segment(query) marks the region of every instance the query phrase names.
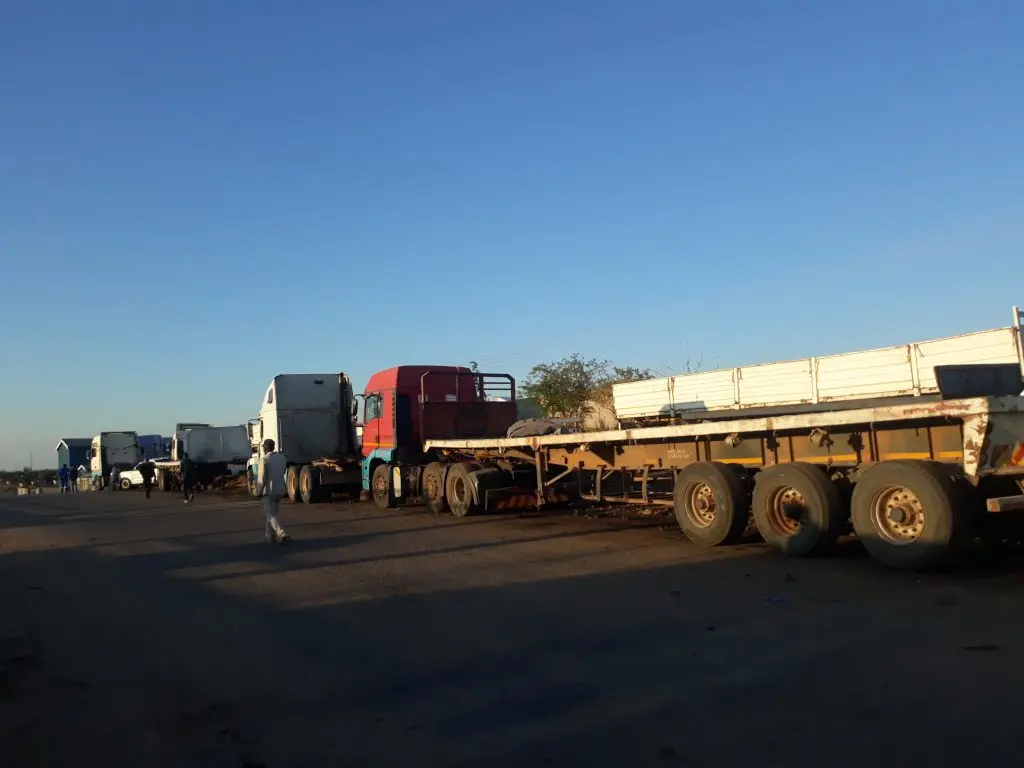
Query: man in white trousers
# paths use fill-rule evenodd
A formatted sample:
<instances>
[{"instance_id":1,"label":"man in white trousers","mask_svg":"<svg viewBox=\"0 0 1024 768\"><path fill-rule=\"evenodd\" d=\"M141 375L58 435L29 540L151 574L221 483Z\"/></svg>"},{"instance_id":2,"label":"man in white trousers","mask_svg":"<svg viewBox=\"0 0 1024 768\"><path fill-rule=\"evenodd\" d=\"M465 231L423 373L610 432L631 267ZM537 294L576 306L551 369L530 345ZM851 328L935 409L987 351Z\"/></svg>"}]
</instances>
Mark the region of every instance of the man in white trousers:
<instances>
[{"instance_id":1,"label":"man in white trousers","mask_svg":"<svg viewBox=\"0 0 1024 768\"><path fill-rule=\"evenodd\" d=\"M280 500L286 495L286 482L287 460L283 453L275 451L275 443L271 438L263 442L264 458L260 461L257 482L257 495L261 497L261 503L266 522L265 527L265 535L269 543L287 544L290 538L278 522L277 515Z\"/></svg>"}]
</instances>

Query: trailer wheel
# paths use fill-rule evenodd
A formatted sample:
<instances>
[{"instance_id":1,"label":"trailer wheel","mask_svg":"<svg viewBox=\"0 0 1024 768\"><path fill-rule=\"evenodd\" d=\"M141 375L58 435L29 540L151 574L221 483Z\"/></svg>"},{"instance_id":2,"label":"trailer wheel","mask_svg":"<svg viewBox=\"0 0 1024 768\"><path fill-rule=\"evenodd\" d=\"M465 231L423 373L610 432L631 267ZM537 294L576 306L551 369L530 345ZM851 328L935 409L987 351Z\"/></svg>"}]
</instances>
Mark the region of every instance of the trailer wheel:
<instances>
[{"instance_id":1,"label":"trailer wheel","mask_svg":"<svg viewBox=\"0 0 1024 768\"><path fill-rule=\"evenodd\" d=\"M796 557L811 555L833 544L841 533L848 519L840 494L821 468L811 464L795 462L770 467L757 475L752 501L753 515L758 531L767 543L778 548L786 555Z\"/></svg>"},{"instance_id":2,"label":"trailer wheel","mask_svg":"<svg viewBox=\"0 0 1024 768\"><path fill-rule=\"evenodd\" d=\"M446 497L445 482L445 466L439 462L431 462L424 468L421 480L422 494L425 504L432 515L448 514L451 510Z\"/></svg>"},{"instance_id":3,"label":"trailer wheel","mask_svg":"<svg viewBox=\"0 0 1024 768\"><path fill-rule=\"evenodd\" d=\"M299 491L301 499L304 503L310 504L315 503L320 500L321 490L318 471L310 465L303 465L299 473Z\"/></svg>"},{"instance_id":4,"label":"trailer wheel","mask_svg":"<svg viewBox=\"0 0 1024 768\"><path fill-rule=\"evenodd\" d=\"M750 495L743 482L740 471L733 467L717 462L699 462L686 467L677 473L674 485L674 508L676 517L681 529L690 541L701 546L711 547L739 541L747 527L750 514Z\"/></svg>"},{"instance_id":5,"label":"trailer wheel","mask_svg":"<svg viewBox=\"0 0 1024 768\"><path fill-rule=\"evenodd\" d=\"M295 466L289 466L286 472L286 490L289 500L293 503L301 503L301 498L299 491L299 468Z\"/></svg>"},{"instance_id":6,"label":"trailer wheel","mask_svg":"<svg viewBox=\"0 0 1024 768\"><path fill-rule=\"evenodd\" d=\"M855 533L872 556L887 566L907 570L925 570L939 565L957 550L969 535L969 516L948 469L937 463L922 461L884 461L868 468L854 486L851 507Z\"/></svg>"},{"instance_id":7,"label":"trailer wheel","mask_svg":"<svg viewBox=\"0 0 1024 768\"><path fill-rule=\"evenodd\" d=\"M395 506L390 480L391 466L386 463L381 463L373 471L371 482L371 488L374 505L379 509L387 509Z\"/></svg>"},{"instance_id":8,"label":"trailer wheel","mask_svg":"<svg viewBox=\"0 0 1024 768\"><path fill-rule=\"evenodd\" d=\"M168 492L171 490L170 477L168 471L161 470L159 473L158 484L160 492Z\"/></svg>"},{"instance_id":9,"label":"trailer wheel","mask_svg":"<svg viewBox=\"0 0 1024 768\"><path fill-rule=\"evenodd\" d=\"M472 516L480 511L480 505L475 495L471 477L471 473L480 469L480 465L473 463L459 463L452 466L448 472L445 487L448 504L453 514L458 517Z\"/></svg>"},{"instance_id":10,"label":"trailer wheel","mask_svg":"<svg viewBox=\"0 0 1024 768\"><path fill-rule=\"evenodd\" d=\"M247 481L249 493L254 498L258 497L258 480L255 473L247 471Z\"/></svg>"}]
</instances>

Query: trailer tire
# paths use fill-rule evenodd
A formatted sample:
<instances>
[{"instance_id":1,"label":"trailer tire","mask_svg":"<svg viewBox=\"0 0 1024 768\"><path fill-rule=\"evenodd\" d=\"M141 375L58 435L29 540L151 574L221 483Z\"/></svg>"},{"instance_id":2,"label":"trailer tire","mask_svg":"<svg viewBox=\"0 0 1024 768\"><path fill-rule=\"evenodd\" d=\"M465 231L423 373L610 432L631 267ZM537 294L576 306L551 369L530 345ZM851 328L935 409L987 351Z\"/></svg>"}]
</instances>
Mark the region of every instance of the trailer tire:
<instances>
[{"instance_id":1,"label":"trailer tire","mask_svg":"<svg viewBox=\"0 0 1024 768\"><path fill-rule=\"evenodd\" d=\"M458 517L472 516L478 513L481 508L470 473L477 471L481 468L479 464L471 463L459 463L452 466L447 473L445 488L445 493L448 504L453 514Z\"/></svg>"},{"instance_id":2,"label":"trailer tire","mask_svg":"<svg viewBox=\"0 0 1024 768\"><path fill-rule=\"evenodd\" d=\"M842 532L849 518L838 490L821 468L812 464L796 462L773 466L757 474L752 500L752 512L758 531L767 543L779 549L788 556L801 557L815 554L833 544Z\"/></svg>"},{"instance_id":3,"label":"trailer tire","mask_svg":"<svg viewBox=\"0 0 1024 768\"><path fill-rule=\"evenodd\" d=\"M451 512L446 495L446 468L441 462L431 462L424 468L421 480L422 497L426 506L432 515L446 514Z\"/></svg>"},{"instance_id":4,"label":"trailer tire","mask_svg":"<svg viewBox=\"0 0 1024 768\"><path fill-rule=\"evenodd\" d=\"M299 467L290 465L287 469L285 479L287 496L292 503L301 503L301 498L299 491Z\"/></svg>"},{"instance_id":5,"label":"trailer tire","mask_svg":"<svg viewBox=\"0 0 1024 768\"><path fill-rule=\"evenodd\" d=\"M158 485L160 492L169 492L171 489L169 472L162 470L159 472Z\"/></svg>"},{"instance_id":6,"label":"trailer tire","mask_svg":"<svg viewBox=\"0 0 1024 768\"><path fill-rule=\"evenodd\" d=\"M851 507L854 532L873 558L892 568L919 571L934 568L953 556L969 538L969 513L947 467L937 463L925 461L883 461L868 468L854 485Z\"/></svg>"},{"instance_id":7,"label":"trailer tire","mask_svg":"<svg viewBox=\"0 0 1024 768\"><path fill-rule=\"evenodd\" d=\"M739 542L749 522L751 504L749 491L744 482L741 471L734 467L718 462L698 462L684 468L676 474L673 497L675 514L680 527L688 539L699 546L710 547Z\"/></svg>"},{"instance_id":8,"label":"trailer tire","mask_svg":"<svg viewBox=\"0 0 1024 768\"><path fill-rule=\"evenodd\" d=\"M299 491L301 499L304 503L311 504L318 502L321 496L321 487L319 481L319 474L317 470L310 465L303 465L299 473Z\"/></svg>"},{"instance_id":9,"label":"trailer tire","mask_svg":"<svg viewBox=\"0 0 1024 768\"><path fill-rule=\"evenodd\" d=\"M256 474L250 471L247 471L247 480L248 490L251 497L256 498L259 496L258 491L258 480Z\"/></svg>"}]
</instances>

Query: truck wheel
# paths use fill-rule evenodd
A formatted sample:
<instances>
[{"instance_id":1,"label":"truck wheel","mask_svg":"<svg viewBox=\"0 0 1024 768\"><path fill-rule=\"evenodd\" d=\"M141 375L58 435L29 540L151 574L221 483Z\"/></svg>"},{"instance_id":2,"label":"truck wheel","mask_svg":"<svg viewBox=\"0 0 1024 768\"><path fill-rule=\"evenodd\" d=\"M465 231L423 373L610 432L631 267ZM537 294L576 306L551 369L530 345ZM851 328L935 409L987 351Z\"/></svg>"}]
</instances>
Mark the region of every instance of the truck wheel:
<instances>
[{"instance_id":1,"label":"truck wheel","mask_svg":"<svg viewBox=\"0 0 1024 768\"><path fill-rule=\"evenodd\" d=\"M888 566L906 570L926 570L942 563L968 539L969 520L967 511L947 468L937 463L922 461L884 461L868 468L854 486L851 505L853 524L856 535L873 557Z\"/></svg>"},{"instance_id":2,"label":"truck wheel","mask_svg":"<svg viewBox=\"0 0 1024 768\"><path fill-rule=\"evenodd\" d=\"M301 499L304 503L310 504L315 503L320 500L321 490L319 479L319 473L315 468L310 465L304 465L299 472L299 488Z\"/></svg>"},{"instance_id":3,"label":"truck wheel","mask_svg":"<svg viewBox=\"0 0 1024 768\"><path fill-rule=\"evenodd\" d=\"M786 555L796 557L811 555L833 544L841 533L848 519L839 492L821 468L811 464L795 462L770 467L757 475L752 501L752 512L758 531L767 543L778 548Z\"/></svg>"},{"instance_id":4,"label":"truck wheel","mask_svg":"<svg viewBox=\"0 0 1024 768\"><path fill-rule=\"evenodd\" d=\"M393 508L395 505L391 488L390 478L391 466L385 463L381 463L374 469L371 482L371 488L374 505L379 509L386 509Z\"/></svg>"},{"instance_id":5,"label":"truck wheel","mask_svg":"<svg viewBox=\"0 0 1024 768\"><path fill-rule=\"evenodd\" d=\"M458 517L463 517L473 515L479 512L480 506L474 495L471 473L480 469L480 465L473 463L459 463L454 465L449 469L445 485L445 493L448 504L453 514Z\"/></svg>"},{"instance_id":6,"label":"truck wheel","mask_svg":"<svg viewBox=\"0 0 1024 768\"><path fill-rule=\"evenodd\" d=\"M158 479L158 487L161 492L170 492L170 478L168 472L164 471L160 471Z\"/></svg>"},{"instance_id":7,"label":"truck wheel","mask_svg":"<svg viewBox=\"0 0 1024 768\"><path fill-rule=\"evenodd\" d=\"M686 467L677 473L674 485L674 508L676 517L681 529L690 541L701 546L711 547L739 541L747 527L750 514L750 495L737 468L717 462L699 462Z\"/></svg>"},{"instance_id":8,"label":"truck wheel","mask_svg":"<svg viewBox=\"0 0 1024 768\"><path fill-rule=\"evenodd\" d=\"M289 466L286 472L286 490L289 500L294 503L301 503L301 498L299 491L299 468L295 466Z\"/></svg>"},{"instance_id":9,"label":"truck wheel","mask_svg":"<svg viewBox=\"0 0 1024 768\"><path fill-rule=\"evenodd\" d=\"M431 462L424 468L421 480L422 494L425 504L432 515L439 515L451 512L446 496L445 485L445 467L439 462Z\"/></svg>"}]
</instances>

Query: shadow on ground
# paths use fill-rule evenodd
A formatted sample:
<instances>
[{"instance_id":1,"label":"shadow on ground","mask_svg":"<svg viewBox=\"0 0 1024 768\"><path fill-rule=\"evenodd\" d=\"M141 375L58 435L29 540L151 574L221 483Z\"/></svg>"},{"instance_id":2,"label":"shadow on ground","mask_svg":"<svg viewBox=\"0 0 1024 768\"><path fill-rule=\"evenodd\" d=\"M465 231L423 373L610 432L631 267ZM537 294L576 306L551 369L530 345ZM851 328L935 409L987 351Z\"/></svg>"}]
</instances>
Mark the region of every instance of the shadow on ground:
<instances>
[{"instance_id":1,"label":"shadow on ground","mask_svg":"<svg viewBox=\"0 0 1024 768\"><path fill-rule=\"evenodd\" d=\"M954 764L1016 765L1017 694L1024 677L1010 656L1024 645L1024 624L1017 617L1019 579L1011 556L983 582L951 575L929 577L885 572L850 547L823 561L787 561L755 546L716 558L657 567L614 570L595 555L575 576L524 581L514 562L504 567L505 583L474 586L474 551L571 539L577 533L542 527L545 535L417 551L419 574L439 565L465 564L464 588L407 587L392 573L373 581L399 554L351 557L345 549L368 543L358 534L299 543L293 552L242 544L107 557L88 546L0 555L0 590L6 606L0 633L0 731L9 765L267 766L370 766L703 765L832 766ZM228 585L222 576L178 578L179 568L269 562ZM0 512L0 529L26 523L23 514ZM306 565L299 558L316 549L338 555ZM253 574L273 581L273 597L252 580ZM289 590L296 603L281 602L280 590Z\"/></svg>"}]
</instances>

